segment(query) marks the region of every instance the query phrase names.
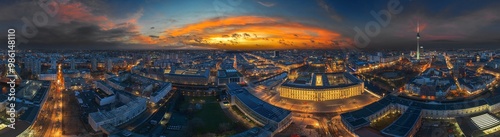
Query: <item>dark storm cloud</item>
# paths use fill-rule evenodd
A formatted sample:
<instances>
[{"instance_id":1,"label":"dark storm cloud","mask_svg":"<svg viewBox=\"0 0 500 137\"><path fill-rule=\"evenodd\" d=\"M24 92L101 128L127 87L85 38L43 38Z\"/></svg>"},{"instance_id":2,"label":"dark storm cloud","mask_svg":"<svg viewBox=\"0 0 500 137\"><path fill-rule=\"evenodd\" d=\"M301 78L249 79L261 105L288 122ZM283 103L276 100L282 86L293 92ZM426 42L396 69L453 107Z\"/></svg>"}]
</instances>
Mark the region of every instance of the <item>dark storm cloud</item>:
<instances>
[{"instance_id":1,"label":"dark storm cloud","mask_svg":"<svg viewBox=\"0 0 500 137\"><path fill-rule=\"evenodd\" d=\"M22 49L42 48L59 49L102 49L125 48L129 48L133 45L138 46L135 48L149 47L147 46L139 46L141 41L147 41L147 36L142 36L139 31L136 21L140 16L132 16L132 18L127 18L121 23L116 23L108 17L107 13L109 13L106 3L100 1L91 0L87 1L71 1L67 3L58 3L58 11L55 17L49 16L47 24L35 26L37 32L32 38L28 38L28 43L23 43L18 47ZM5 6L0 6L0 20L1 28L5 27L17 29L18 37L24 37L21 33L25 24L20 18L25 17L32 22L32 16L36 13L45 13L43 9L33 1L17 1ZM131 41L137 41L139 44L132 44ZM3 36L0 40L4 40ZM142 13L140 11L135 13Z\"/></svg>"},{"instance_id":2,"label":"dark storm cloud","mask_svg":"<svg viewBox=\"0 0 500 137\"><path fill-rule=\"evenodd\" d=\"M8 21L19 20L23 17L27 17L31 18L32 14L33 14L37 11L41 10L34 2L20 1L12 1L15 2L10 5L6 5L4 4L0 5L0 21L5 22L3 21Z\"/></svg>"},{"instance_id":3,"label":"dark storm cloud","mask_svg":"<svg viewBox=\"0 0 500 137\"><path fill-rule=\"evenodd\" d=\"M67 24L52 25L38 28L38 32L36 36L29 39L29 44L20 46L20 48L38 48L41 44L45 48L57 49L64 48L119 48L118 45L124 45L121 41L125 39L129 36L139 35L135 32L131 32L129 28L125 27L120 27L107 30L104 30L100 27L94 24L85 23L77 22L71 22ZM73 46L66 46L71 45Z\"/></svg>"}]
</instances>

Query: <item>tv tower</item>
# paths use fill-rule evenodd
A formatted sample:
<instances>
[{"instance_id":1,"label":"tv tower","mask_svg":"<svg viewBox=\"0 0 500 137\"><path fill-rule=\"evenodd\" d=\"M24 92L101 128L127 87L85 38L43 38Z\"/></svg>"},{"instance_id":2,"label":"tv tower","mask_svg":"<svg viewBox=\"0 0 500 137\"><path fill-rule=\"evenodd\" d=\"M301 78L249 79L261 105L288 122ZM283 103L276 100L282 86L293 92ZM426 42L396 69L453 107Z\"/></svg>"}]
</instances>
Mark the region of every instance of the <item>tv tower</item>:
<instances>
[{"instance_id":1,"label":"tv tower","mask_svg":"<svg viewBox=\"0 0 500 137\"><path fill-rule=\"evenodd\" d=\"M417 60L420 60L420 51L419 48L420 50L419 41L420 37L419 32L419 23L417 20Z\"/></svg>"}]
</instances>

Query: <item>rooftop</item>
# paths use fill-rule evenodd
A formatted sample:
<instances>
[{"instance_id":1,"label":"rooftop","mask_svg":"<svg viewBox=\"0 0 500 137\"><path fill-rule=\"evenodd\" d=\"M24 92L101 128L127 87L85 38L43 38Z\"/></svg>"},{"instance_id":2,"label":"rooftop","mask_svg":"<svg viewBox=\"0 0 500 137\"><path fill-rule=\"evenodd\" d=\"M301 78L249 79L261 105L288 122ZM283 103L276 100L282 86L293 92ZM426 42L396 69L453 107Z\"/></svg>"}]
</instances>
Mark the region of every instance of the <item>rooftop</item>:
<instances>
[{"instance_id":1,"label":"rooftop","mask_svg":"<svg viewBox=\"0 0 500 137\"><path fill-rule=\"evenodd\" d=\"M283 84L282 86L296 87L301 88L311 88L318 89L331 88L344 87L349 86L356 85L362 82L361 80L349 73L345 72L343 73L313 73L309 79L300 78L300 77L296 80L292 82L293 81L289 81ZM310 80L310 83L309 83L305 80Z\"/></svg>"},{"instance_id":2,"label":"rooftop","mask_svg":"<svg viewBox=\"0 0 500 137\"><path fill-rule=\"evenodd\" d=\"M486 113L478 116L472 117L471 118L475 126L482 130L488 129L494 127L498 125L500 125L500 121L495 117L489 114L490 113Z\"/></svg>"},{"instance_id":3,"label":"rooftop","mask_svg":"<svg viewBox=\"0 0 500 137\"><path fill-rule=\"evenodd\" d=\"M232 69L229 69L225 70L218 70L217 76L220 78L229 78L238 77L242 77L243 75L236 70Z\"/></svg>"},{"instance_id":4,"label":"rooftop","mask_svg":"<svg viewBox=\"0 0 500 137\"><path fill-rule=\"evenodd\" d=\"M118 117L122 117L123 114L126 114L127 111L131 110L131 108L136 108L141 106L139 105L145 105L146 99L144 98L138 98L136 99L131 101L126 104L111 110L112 111L101 111L90 113L89 116L97 123L111 119L117 118Z\"/></svg>"},{"instance_id":5,"label":"rooftop","mask_svg":"<svg viewBox=\"0 0 500 137\"><path fill-rule=\"evenodd\" d=\"M209 72L208 70L196 69L184 69L176 68L172 68L170 72L170 73L166 74L169 75L186 76L195 77L207 77L209 76Z\"/></svg>"},{"instance_id":6,"label":"rooftop","mask_svg":"<svg viewBox=\"0 0 500 137\"><path fill-rule=\"evenodd\" d=\"M241 88L241 86L240 86L235 83L231 83L229 84L228 85L229 93L229 94L234 95L249 108L253 110L255 112L262 116L277 122L279 122L286 118L287 116L291 114L291 111L286 110L272 105L268 103L263 101L251 94L245 89Z\"/></svg>"},{"instance_id":7,"label":"rooftop","mask_svg":"<svg viewBox=\"0 0 500 137\"><path fill-rule=\"evenodd\" d=\"M412 129L414 125L420 118L421 112L422 110L418 108L410 108L404 112L397 120L390 125L384 129L383 128L382 133L394 136L407 136Z\"/></svg>"}]
</instances>

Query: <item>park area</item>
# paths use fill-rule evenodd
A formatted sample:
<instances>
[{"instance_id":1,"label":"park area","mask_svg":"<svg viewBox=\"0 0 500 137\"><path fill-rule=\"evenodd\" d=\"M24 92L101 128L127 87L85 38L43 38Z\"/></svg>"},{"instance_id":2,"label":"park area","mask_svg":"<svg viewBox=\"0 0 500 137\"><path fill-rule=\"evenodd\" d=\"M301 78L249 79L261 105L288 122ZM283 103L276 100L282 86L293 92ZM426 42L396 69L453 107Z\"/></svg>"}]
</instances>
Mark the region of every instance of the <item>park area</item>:
<instances>
[{"instance_id":1,"label":"park area","mask_svg":"<svg viewBox=\"0 0 500 137\"><path fill-rule=\"evenodd\" d=\"M234 122L228 117L226 115L217 101L216 96L195 96L197 97L189 96L182 96L179 101L180 101L176 109L187 117L188 121L187 128L187 133L190 133L194 136L216 135L221 136L228 136L240 132L245 129L238 124Z\"/></svg>"}]
</instances>

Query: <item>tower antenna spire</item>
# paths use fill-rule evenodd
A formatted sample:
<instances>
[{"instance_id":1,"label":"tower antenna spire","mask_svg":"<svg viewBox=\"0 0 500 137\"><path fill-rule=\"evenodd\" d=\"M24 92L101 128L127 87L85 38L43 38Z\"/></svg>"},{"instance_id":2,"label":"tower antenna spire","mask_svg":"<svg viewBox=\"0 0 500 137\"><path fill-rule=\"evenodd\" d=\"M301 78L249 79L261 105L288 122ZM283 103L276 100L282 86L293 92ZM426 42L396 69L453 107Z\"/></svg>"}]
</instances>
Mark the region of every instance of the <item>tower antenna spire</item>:
<instances>
[{"instance_id":1,"label":"tower antenna spire","mask_svg":"<svg viewBox=\"0 0 500 137\"><path fill-rule=\"evenodd\" d=\"M417 60L420 60L420 50L419 41L420 37L419 32L420 32L419 27L419 19L417 19L417 53L416 57L417 55Z\"/></svg>"},{"instance_id":2,"label":"tower antenna spire","mask_svg":"<svg viewBox=\"0 0 500 137\"><path fill-rule=\"evenodd\" d=\"M417 33L419 33L419 20L417 20Z\"/></svg>"}]
</instances>

